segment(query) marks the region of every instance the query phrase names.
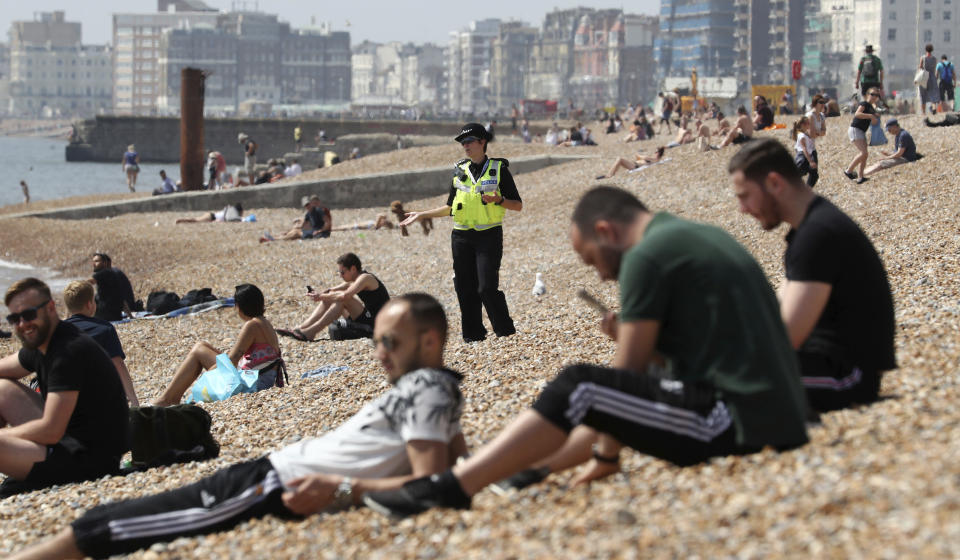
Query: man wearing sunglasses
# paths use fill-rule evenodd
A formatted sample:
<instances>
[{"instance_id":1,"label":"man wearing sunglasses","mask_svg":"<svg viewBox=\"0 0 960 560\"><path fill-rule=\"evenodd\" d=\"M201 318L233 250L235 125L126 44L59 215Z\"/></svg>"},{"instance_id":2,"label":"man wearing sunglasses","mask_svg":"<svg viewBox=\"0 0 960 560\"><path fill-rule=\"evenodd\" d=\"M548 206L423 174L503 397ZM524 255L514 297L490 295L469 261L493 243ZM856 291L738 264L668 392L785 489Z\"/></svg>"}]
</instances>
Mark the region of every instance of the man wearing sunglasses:
<instances>
[{"instance_id":1,"label":"man wearing sunglasses","mask_svg":"<svg viewBox=\"0 0 960 560\"><path fill-rule=\"evenodd\" d=\"M14 283L6 292L4 301L9 311L6 319L22 343L22 349L17 353L0 359L0 427L0 471L11 479L23 482L26 487L40 487L96 478L118 471L120 458L127 448L128 404L117 372L110 359L95 341L70 324L60 321L49 288L41 280L27 278ZM32 373L38 374L39 394L18 381Z\"/></svg>"},{"instance_id":2,"label":"man wearing sunglasses","mask_svg":"<svg viewBox=\"0 0 960 560\"><path fill-rule=\"evenodd\" d=\"M334 430L316 438L307 438L257 459L223 469L195 483L160 494L99 506L86 513L52 540L22 553L31 558L107 557L148 547L153 543L225 529L249 519L271 514L283 518L299 518L318 512L344 509L360 504L360 497L367 491L399 488L406 481L444 471L467 451L459 423L463 404L459 383L463 376L443 366L443 351L447 334L447 320L442 306L430 295L414 293L392 299L377 315L374 332L375 353L392 387Z\"/></svg>"}]
</instances>

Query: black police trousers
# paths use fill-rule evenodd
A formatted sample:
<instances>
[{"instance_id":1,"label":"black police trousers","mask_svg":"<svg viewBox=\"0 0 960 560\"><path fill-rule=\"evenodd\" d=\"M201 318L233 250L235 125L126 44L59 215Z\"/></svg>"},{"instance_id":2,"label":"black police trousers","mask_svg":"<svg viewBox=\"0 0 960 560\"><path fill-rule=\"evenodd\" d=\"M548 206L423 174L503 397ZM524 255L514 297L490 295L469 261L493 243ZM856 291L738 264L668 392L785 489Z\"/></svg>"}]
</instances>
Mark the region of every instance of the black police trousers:
<instances>
[{"instance_id":1,"label":"black police trousers","mask_svg":"<svg viewBox=\"0 0 960 560\"><path fill-rule=\"evenodd\" d=\"M483 340L487 333L482 320L481 304L485 308L494 332L499 336L507 336L515 333L515 327L509 313L504 293L499 290L499 272L503 251L503 236L502 227L494 227L485 231L467 230L453 230L451 238L453 264L455 276L454 284L461 312L463 339L468 342Z\"/></svg>"}]
</instances>

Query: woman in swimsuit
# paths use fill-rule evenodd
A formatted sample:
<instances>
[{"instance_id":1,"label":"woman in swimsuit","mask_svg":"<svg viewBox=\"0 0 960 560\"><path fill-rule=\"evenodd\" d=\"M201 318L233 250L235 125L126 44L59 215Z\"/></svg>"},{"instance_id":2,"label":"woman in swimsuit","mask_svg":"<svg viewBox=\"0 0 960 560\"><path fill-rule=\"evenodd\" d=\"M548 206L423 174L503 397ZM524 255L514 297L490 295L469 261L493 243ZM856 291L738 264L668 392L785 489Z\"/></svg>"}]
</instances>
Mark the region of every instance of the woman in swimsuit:
<instances>
[{"instance_id":1,"label":"woman in swimsuit","mask_svg":"<svg viewBox=\"0 0 960 560\"><path fill-rule=\"evenodd\" d=\"M265 305L263 293L253 284L243 284L236 287L235 298L237 313L244 323L236 342L228 353L231 362L240 369L254 369L258 366L279 359L281 355L279 340L273 326L264 316ZM194 345L184 361L178 367L173 378L160 397L154 401L153 406L171 406L179 403L183 395L203 371L213 369L216 365L216 358L220 351L205 341L200 341Z\"/></svg>"}]
</instances>

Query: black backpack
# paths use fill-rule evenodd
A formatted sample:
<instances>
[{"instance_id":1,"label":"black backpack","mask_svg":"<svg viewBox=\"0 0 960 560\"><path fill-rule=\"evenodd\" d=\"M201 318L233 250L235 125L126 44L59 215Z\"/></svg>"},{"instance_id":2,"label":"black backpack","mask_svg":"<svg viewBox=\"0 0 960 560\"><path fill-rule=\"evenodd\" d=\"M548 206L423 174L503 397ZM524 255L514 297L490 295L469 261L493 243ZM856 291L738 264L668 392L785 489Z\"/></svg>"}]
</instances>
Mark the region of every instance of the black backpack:
<instances>
[{"instance_id":1,"label":"black backpack","mask_svg":"<svg viewBox=\"0 0 960 560\"><path fill-rule=\"evenodd\" d=\"M150 293L147 299L146 310L156 315L163 315L181 307L180 302L180 298L175 292L158 291Z\"/></svg>"},{"instance_id":2,"label":"black backpack","mask_svg":"<svg viewBox=\"0 0 960 560\"><path fill-rule=\"evenodd\" d=\"M212 420L208 412L196 405L190 403L166 407L132 407L129 412L130 424L130 446L134 468L138 470L218 457L220 448L210 432Z\"/></svg>"},{"instance_id":3,"label":"black backpack","mask_svg":"<svg viewBox=\"0 0 960 560\"><path fill-rule=\"evenodd\" d=\"M214 301L218 299L212 292L211 288L203 288L188 291L183 297L179 299L179 307L191 307L191 306L210 301Z\"/></svg>"}]
</instances>

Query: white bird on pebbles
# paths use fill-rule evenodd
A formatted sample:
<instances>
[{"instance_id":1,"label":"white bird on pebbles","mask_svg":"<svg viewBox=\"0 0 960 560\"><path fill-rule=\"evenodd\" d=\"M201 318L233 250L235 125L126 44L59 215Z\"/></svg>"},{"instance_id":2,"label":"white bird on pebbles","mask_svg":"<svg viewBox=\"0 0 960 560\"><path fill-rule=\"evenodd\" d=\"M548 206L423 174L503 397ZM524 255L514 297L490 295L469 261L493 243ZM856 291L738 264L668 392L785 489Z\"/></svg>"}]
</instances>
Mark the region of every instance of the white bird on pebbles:
<instances>
[{"instance_id":1,"label":"white bird on pebbles","mask_svg":"<svg viewBox=\"0 0 960 560\"><path fill-rule=\"evenodd\" d=\"M540 296L546 293L546 288L542 278L542 273L536 273L536 279L532 291L533 296Z\"/></svg>"}]
</instances>

